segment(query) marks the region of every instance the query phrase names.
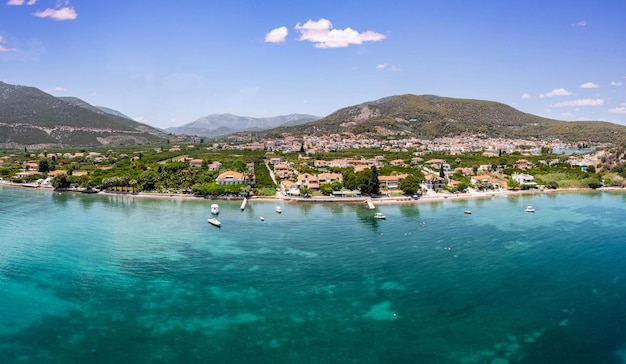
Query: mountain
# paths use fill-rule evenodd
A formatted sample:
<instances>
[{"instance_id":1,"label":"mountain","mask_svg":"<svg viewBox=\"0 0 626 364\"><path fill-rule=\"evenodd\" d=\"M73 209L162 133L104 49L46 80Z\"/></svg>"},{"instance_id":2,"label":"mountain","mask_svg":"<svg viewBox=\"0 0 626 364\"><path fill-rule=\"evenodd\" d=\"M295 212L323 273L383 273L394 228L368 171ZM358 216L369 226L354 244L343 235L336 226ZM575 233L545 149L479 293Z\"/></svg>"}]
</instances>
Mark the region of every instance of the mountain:
<instances>
[{"instance_id":1,"label":"mountain","mask_svg":"<svg viewBox=\"0 0 626 364\"><path fill-rule=\"evenodd\" d=\"M105 115L106 114L117 116L126 119L131 120L134 120L119 111L105 107L101 106L94 106L88 103L81 99L74 97L56 97L62 100L87 109L94 112Z\"/></svg>"},{"instance_id":2,"label":"mountain","mask_svg":"<svg viewBox=\"0 0 626 364\"><path fill-rule=\"evenodd\" d=\"M293 114L271 117L261 118L247 117L228 114L211 114L179 127L175 127L167 128L166 131L170 133L202 136L215 138L225 136L236 132L245 131L257 131L271 129L283 126L294 126L320 119L320 117L302 114Z\"/></svg>"},{"instance_id":3,"label":"mountain","mask_svg":"<svg viewBox=\"0 0 626 364\"><path fill-rule=\"evenodd\" d=\"M411 136L427 139L442 137L470 135L544 140L549 139L560 139L567 142L587 141L612 143L625 141L626 126L598 121L571 122L549 119L522 112L504 104L490 101L441 97L432 95L419 96L407 94L388 97L377 100L343 108L319 120L294 127L281 127L268 131L260 136L277 137L284 133L295 135L325 135L332 134L357 135L372 137L397 136Z\"/></svg>"},{"instance_id":4,"label":"mountain","mask_svg":"<svg viewBox=\"0 0 626 364\"><path fill-rule=\"evenodd\" d=\"M161 130L134 121L124 117L108 113L77 98L57 98L36 88L16 85L10 85L0 81L0 148L20 148L26 146L30 148L67 147L97 146L102 145L121 145L154 143L166 141L168 135Z\"/></svg>"}]
</instances>

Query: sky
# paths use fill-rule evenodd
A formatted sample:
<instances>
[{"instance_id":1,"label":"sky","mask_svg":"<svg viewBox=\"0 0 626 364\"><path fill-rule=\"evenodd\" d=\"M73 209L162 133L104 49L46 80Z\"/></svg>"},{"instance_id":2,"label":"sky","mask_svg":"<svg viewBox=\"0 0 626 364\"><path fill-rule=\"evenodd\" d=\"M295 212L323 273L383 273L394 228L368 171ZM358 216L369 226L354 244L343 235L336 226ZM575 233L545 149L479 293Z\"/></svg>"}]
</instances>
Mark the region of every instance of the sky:
<instances>
[{"instance_id":1,"label":"sky","mask_svg":"<svg viewBox=\"0 0 626 364\"><path fill-rule=\"evenodd\" d=\"M595 120L626 124L626 0L506 0L377 1L365 0L318 1L196 0L166 1L158 0L0 0L0 82L35 87L56 96L75 96L93 105L115 109L138 121L160 128L182 126L210 114L229 113L241 116L267 117L297 113L325 116L345 107L394 95L413 94L498 101L530 114L566 121Z\"/></svg>"}]
</instances>

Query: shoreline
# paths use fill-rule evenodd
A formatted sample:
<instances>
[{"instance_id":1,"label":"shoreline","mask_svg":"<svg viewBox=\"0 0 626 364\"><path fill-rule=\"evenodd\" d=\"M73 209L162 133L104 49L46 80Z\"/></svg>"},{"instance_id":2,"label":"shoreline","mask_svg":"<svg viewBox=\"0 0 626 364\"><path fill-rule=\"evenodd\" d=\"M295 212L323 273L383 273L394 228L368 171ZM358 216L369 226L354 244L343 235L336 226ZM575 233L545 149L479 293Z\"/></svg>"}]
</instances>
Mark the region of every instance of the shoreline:
<instances>
[{"instance_id":1,"label":"shoreline","mask_svg":"<svg viewBox=\"0 0 626 364\"><path fill-rule=\"evenodd\" d=\"M333 203L356 204L367 203L369 199L375 205L406 205L433 202L449 201L460 201L464 200L539 194L548 194L572 192L576 193L596 191L626 191L624 188L614 187L603 187L598 189L584 188L575 188L548 190L519 190L513 191L509 190L489 191L481 192L473 190L469 192L453 194L449 193L438 193L430 191L416 199L407 196L387 197L313 197L287 197L277 196L261 197L257 196L247 197L249 202L257 202L313 203ZM236 201L243 201L244 197L209 198L203 196L196 196L192 194L172 193L121 192L109 191L85 192L81 190L65 190L55 191L53 188L12 183L3 181L0 186L62 193L91 194L109 196L118 196L132 198L145 198L177 200Z\"/></svg>"}]
</instances>

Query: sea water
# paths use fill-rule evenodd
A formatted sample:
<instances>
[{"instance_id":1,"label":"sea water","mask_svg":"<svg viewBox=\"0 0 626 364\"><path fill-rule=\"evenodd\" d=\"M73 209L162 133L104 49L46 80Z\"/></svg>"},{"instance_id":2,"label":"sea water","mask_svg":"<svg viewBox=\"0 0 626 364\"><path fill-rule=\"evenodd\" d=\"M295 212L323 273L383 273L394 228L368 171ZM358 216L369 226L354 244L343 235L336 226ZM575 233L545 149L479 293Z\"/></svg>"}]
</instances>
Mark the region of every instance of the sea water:
<instances>
[{"instance_id":1,"label":"sea water","mask_svg":"<svg viewBox=\"0 0 626 364\"><path fill-rule=\"evenodd\" d=\"M380 205L372 212L366 204L261 202L252 199L243 212L236 201L219 201L221 229L207 223L212 201L202 199L168 200L66 193L0 187L0 363L553 363L623 363L626 356L626 194L606 192L542 194L419 202L403 205ZM373 219L375 210L384 213L386 220ZM526 205L535 206L536 213L523 212ZM277 203L282 207L281 215L273 211Z\"/></svg>"}]
</instances>

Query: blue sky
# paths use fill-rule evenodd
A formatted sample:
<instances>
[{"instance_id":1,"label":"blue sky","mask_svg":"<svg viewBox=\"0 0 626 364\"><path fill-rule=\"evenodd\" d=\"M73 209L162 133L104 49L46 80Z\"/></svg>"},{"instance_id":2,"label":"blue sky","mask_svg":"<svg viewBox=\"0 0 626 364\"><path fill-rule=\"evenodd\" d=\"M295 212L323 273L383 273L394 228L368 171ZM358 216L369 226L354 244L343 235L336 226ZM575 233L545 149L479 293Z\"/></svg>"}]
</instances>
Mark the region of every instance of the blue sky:
<instances>
[{"instance_id":1,"label":"blue sky","mask_svg":"<svg viewBox=\"0 0 626 364\"><path fill-rule=\"evenodd\" d=\"M37 87L56 96L76 96L94 105L114 108L137 120L162 128L183 125L209 114L224 113L256 117L302 113L325 116L341 108L389 96L409 93L489 100L505 103L525 112L562 120L602 120L626 125L626 1L537 0L433 1L404 0L383 2L366 0L324 1L268 1L236 0L211 1L109 0L0 0L0 65L0 82Z\"/></svg>"}]
</instances>

